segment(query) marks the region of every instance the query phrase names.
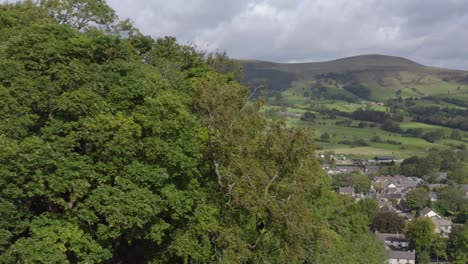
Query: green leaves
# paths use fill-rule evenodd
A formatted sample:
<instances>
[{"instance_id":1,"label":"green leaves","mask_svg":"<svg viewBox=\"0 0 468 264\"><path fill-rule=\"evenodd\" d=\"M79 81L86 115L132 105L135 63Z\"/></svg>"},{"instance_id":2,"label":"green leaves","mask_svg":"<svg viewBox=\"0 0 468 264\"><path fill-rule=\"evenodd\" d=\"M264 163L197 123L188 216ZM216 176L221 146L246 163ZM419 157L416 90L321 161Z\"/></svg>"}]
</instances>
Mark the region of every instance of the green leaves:
<instances>
[{"instance_id":1,"label":"green leaves","mask_svg":"<svg viewBox=\"0 0 468 264\"><path fill-rule=\"evenodd\" d=\"M413 210L420 210L424 208L427 204L428 202L428 192L426 189L422 188L417 188L413 190L412 190L406 195L405 200L405 206L410 209Z\"/></svg>"},{"instance_id":2,"label":"green leaves","mask_svg":"<svg viewBox=\"0 0 468 264\"><path fill-rule=\"evenodd\" d=\"M101 0L82 0L74 1L52 0L40 0L40 6L45 9L60 23L65 23L71 25L79 30L93 28L98 26L106 28L113 22L116 20L115 11L107 5L105 1Z\"/></svg>"},{"instance_id":3,"label":"green leaves","mask_svg":"<svg viewBox=\"0 0 468 264\"><path fill-rule=\"evenodd\" d=\"M89 236L82 231L79 227L69 222L53 218L47 215L42 215L31 222L30 229L31 234L29 238L21 238L0 257L4 262L39 263L55 263L82 262L95 263L100 262L110 257L110 252L104 249Z\"/></svg>"},{"instance_id":4,"label":"green leaves","mask_svg":"<svg viewBox=\"0 0 468 264\"><path fill-rule=\"evenodd\" d=\"M454 226L452 231L449 236L449 239L447 243L447 254L451 257L452 263L460 264L468 262L468 224L466 223L462 226Z\"/></svg>"},{"instance_id":5,"label":"green leaves","mask_svg":"<svg viewBox=\"0 0 468 264\"><path fill-rule=\"evenodd\" d=\"M422 256L429 254L432 243L436 239L435 226L433 222L430 218L426 217L421 217L408 222L405 230L405 234L408 239L410 243L410 248L416 250L418 259Z\"/></svg>"},{"instance_id":6,"label":"green leaves","mask_svg":"<svg viewBox=\"0 0 468 264\"><path fill-rule=\"evenodd\" d=\"M355 233L363 235L355 250L371 252L368 259L381 257L380 249L368 235L368 225L375 212L373 203L358 203L331 193L328 180L315 159L312 131L287 127L282 120L266 121L261 112L261 103L247 100L248 90L235 81L236 75L228 71L234 67L224 54L206 55L169 37L153 40L138 33L128 21L117 24L114 12L100 0L59 1L45 0L38 7L30 3L0 5L0 120L0 215L0 260L4 262L41 263L98 263L109 262L208 263L213 262L236 263L289 263L314 262L334 255L344 260L355 260L359 255L347 255L345 250ZM362 192L369 188L367 180L355 178Z\"/></svg>"}]
</instances>

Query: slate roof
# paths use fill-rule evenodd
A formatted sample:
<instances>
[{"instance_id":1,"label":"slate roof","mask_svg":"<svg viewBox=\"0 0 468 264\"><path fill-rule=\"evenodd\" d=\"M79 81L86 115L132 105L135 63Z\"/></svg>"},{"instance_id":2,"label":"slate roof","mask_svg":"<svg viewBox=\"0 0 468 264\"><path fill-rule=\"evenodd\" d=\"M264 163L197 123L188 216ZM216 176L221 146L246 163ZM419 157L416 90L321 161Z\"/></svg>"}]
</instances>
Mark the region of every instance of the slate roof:
<instances>
[{"instance_id":1,"label":"slate roof","mask_svg":"<svg viewBox=\"0 0 468 264\"><path fill-rule=\"evenodd\" d=\"M427 214L432 211L432 209L428 207L426 207L420 211L420 216L423 216Z\"/></svg>"},{"instance_id":2,"label":"slate roof","mask_svg":"<svg viewBox=\"0 0 468 264\"><path fill-rule=\"evenodd\" d=\"M415 260L415 252L413 251L397 251L391 250L390 253L390 258L393 259L402 259Z\"/></svg>"},{"instance_id":3,"label":"slate roof","mask_svg":"<svg viewBox=\"0 0 468 264\"><path fill-rule=\"evenodd\" d=\"M406 238L404 234L400 234L386 233L378 233L376 234L378 238L378 239L385 242L386 241L403 241L407 242L408 241Z\"/></svg>"},{"instance_id":4,"label":"slate roof","mask_svg":"<svg viewBox=\"0 0 468 264\"><path fill-rule=\"evenodd\" d=\"M378 160L398 160L398 157L394 156L377 156L373 159Z\"/></svg>"},{"instance_id":5,"label":"slate roof","mask_svg":"<svg viewBox=\"0 0 468 264\"><path fill-rule=\"evenodd\" d=\"M352 194L356 191L355 190L354 187L340 187L339 189L339 193Z\"/></svg>"},{"instance_id":6,"label":"slate roof","mask_svg":"<svg viewBox=\"0 0 468 264\"><path fill-rule=\"evenodd\" d=\"M436 218L432 219L432 220L436 226L450 226L452 225L452 221L449 219L437 219Z\"/></svg>"}]
</instances>

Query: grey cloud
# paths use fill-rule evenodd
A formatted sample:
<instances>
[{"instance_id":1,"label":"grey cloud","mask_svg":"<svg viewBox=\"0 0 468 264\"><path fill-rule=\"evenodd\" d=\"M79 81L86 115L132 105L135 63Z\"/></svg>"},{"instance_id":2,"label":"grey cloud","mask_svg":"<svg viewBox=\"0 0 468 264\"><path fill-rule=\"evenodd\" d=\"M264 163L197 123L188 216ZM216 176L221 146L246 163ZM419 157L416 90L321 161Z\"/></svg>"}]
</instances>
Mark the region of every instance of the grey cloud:
<instances>
[{"instance_id":1,"label":"grey cloud","mask_svg":"<svg viewBox=\"0 0 468 264\"><path fill-rule=\"evenodd\" d=\"M380 53L407 57L429 65L468 69L468 23L468 1L460 0L391 0L252 0L194 0L190 1L178 0L165 1L159 0L110 0L108 2L122 18L130 17L144 33L157 37L172 35L176 37L183 43L192 42L202 49L213 50L217 49L226 50L231 57L269 60L274 61L319 61L360 54Z\"/></svg>"}]
</instances>

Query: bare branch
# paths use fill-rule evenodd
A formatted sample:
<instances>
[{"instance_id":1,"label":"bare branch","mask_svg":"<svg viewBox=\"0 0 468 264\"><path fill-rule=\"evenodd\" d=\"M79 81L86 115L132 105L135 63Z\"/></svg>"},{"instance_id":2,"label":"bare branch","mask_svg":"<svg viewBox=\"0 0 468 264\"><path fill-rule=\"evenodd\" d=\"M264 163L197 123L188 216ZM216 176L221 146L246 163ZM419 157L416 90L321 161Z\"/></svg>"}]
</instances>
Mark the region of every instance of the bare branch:
<instances>
[{"instance_id":1,"label":"bare branch","mask_svg":"<svg viewBox=\"0 0 468 264\"><path fill-rule=\"evenodd\" d=\"M246 102L239 112L240 113L246 108L250 99L251 99L258 89L263 87L263 85L260 85L256 87L255 86L254 90L249 96L246 101Z\"/></svg>"},{"instance_id":2,"label":"bare branch","mask_svg":"<svg viewBox=\"0 0 468 264\"><path fill-rule=\"evenodd\" d=\"M225 187L224 186L222 182L222 177L219 171L219 164L217 162L213 161L215 172L217 176L218 185L221 187Z\"/></svg>"},{"instance_id":3,"label":"bare branch","mask_svg":"<svg viewBox=\"0 0 468 264\"><path fill-rule=\"evenodd\" d=\"M265 199L266 197L267 199L268 191L272 183L279 177L279 173L277 172L269 182L265 188L264 195Z\"/></svg>"},{"instance_id":4,"label":"bare branch","mask_svg":"<svg viewBox=\"0 0 468 264\"><path fill-rule=\"evenodd\" d=\"M263 236L263 235L265 232L266 231L262 230L259 237L257 239L254 245L248 245L253 249L255 249L258 245L258 244L261 240Z\"/></svg>"}]
</instances>

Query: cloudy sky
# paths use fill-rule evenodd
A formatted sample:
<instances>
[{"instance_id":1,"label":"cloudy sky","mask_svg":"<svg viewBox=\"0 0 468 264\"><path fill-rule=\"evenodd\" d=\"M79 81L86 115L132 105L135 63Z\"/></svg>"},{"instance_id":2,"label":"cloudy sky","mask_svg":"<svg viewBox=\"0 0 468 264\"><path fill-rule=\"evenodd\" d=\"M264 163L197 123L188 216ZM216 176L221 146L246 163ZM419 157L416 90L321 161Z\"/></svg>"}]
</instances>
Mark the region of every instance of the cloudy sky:
<instances>
[{"instance_id":1,"label":"cloudy sky","mask_svg":"<svg viewBox=\"0 0 468 264\"><path fill-rule=\"evenodd\" d=\"M108 4L113 7L121 18L130 18L143 33L156 37L168 35L175 36L182 43L194 43L201 49L226 51L230 57L256 59L285 62L321 61L362 54L386 54L406 57L428 65L462 69L468 69L468 0L462 0L169 0L108 0Z\"/></svg>"}]
</instances>

